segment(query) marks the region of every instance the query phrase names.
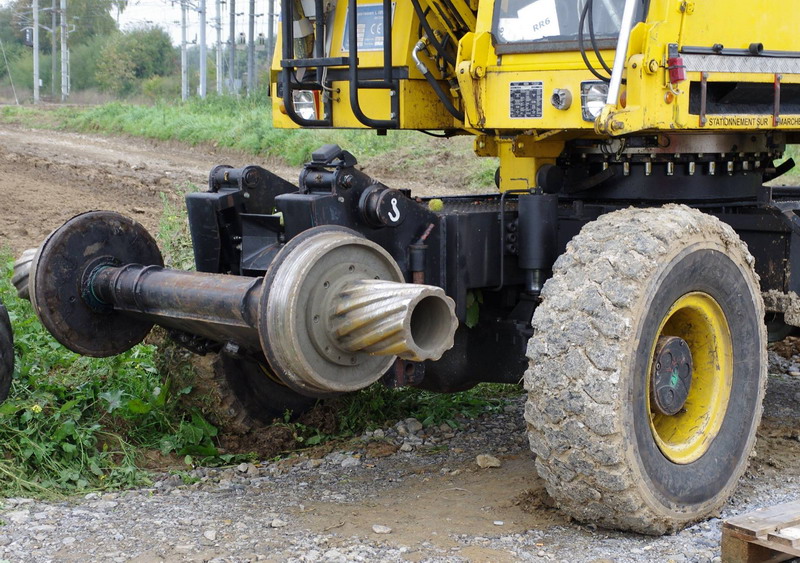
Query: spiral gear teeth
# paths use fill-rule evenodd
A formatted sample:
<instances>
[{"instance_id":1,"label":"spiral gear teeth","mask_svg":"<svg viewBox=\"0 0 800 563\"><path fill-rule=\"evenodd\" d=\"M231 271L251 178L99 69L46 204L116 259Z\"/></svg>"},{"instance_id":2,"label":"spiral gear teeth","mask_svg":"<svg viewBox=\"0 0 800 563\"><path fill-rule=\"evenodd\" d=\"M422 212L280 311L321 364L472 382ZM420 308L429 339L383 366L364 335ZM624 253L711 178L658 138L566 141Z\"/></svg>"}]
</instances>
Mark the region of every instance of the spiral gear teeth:
<instances>
[{"instance_id":1,"label":"spiral gear teeth","mask_svg":"<svg viewBox=\"0 0 800 563\"><path fill-rule=\"evenodd\" d=\"M452 344L456 324L452 300L446 296L441 288L426 285L399 283L380 280L361 280L348 283L343 287L334 301L335 305L329 320L332 335L342 349L352 352L362 352L375 355L395 355L407 360L420 361L439 358ZM450 309L450 315L429 314L432 308L437 308L440 313L444 306Z\"/></svg>"}]
</instances>

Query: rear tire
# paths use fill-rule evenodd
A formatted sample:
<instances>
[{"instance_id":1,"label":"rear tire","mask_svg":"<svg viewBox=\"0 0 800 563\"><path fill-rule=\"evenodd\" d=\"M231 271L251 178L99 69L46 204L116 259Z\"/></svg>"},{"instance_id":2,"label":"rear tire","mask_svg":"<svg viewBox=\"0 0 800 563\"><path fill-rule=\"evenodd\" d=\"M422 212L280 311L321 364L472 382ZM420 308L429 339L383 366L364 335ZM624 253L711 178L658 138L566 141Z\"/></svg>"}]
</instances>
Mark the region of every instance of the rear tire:
<instances>
[{"instance_id":1,"label":"rear tire","mask_svg":"<svg viewBox=\"0 0 800 563\"><path fill-rule=\"evenodd\" d=\"M28 248L15 261L13 267L12 283L15 287L18 295L21 299L30 300L29 284L29 280L32 263L38 249L36 248Z\"/></svg>"},{"instance_id":2,"label":"rear tire","mask_svg":"<svg viewBox=\"0 0 800 563\"><path fill-rule=\"evenodd\" d=\"M8 396L10 390L14 367L14 349L12 328L7 310L4 305L0 302L0 402L4 401Z\"/></svg>"},{"instance_id":3,"label":"rear tire","mask_svg":"<svg viewBox=\"0 0 800 563\"><path fill-rule=\"evenodd\" d=\"M716 513L732 493L754 447L766 380L766 335L763 304L751 254L732 229L715 218L681 205L658 209L629 209L607 214L583 228L554 266L554 276L543 286L542 300L533 317L534 334L527 349L531 365L524 378L529 397L525 414L538 472L561 508L577 520L648 534L669 533ZM693 366L685 402L678 401L676 414L669 414L651 383L666 384L672 394L680 388L679 365L662 380L662 341L680 341L690 349Z\"/></svg>"},{"instance_id":4,"label":"rear tire","mask_svg":"<svg viewBox=\"0 0 800 563\"><path fill-rule=\"evenodd\" d=\"M221 353L214 364L215 373L224 407L235 420L240 430L247 430L260 426L270 424L276 419L283 420L287 414L293 419L311 409L316 403L317 399L304 396L283 385L269 369L265 360L259 361L250 358L236 357Z\"/></svg>"}]
</instances>

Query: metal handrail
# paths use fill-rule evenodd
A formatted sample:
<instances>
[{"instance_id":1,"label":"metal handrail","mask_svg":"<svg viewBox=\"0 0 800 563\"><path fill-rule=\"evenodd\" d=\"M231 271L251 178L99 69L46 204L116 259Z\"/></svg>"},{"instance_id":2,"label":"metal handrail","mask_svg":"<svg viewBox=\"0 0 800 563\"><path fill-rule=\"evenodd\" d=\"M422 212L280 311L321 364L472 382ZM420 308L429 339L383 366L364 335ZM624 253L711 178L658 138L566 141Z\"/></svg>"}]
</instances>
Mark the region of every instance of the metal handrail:
<instances>
[{"instance_id":1,"label":"metal handrail","mask_svg":"<svg viewBox=\"0 0 800 563\"><path fill-rule=\"evenodd\" d=\"M610 105L617 105L622 80L622 76L625 65L630 37L631 32L635 16L637 0L626 0L622 18L610 83L606 103Z\"/></svg>"}]
</instances>

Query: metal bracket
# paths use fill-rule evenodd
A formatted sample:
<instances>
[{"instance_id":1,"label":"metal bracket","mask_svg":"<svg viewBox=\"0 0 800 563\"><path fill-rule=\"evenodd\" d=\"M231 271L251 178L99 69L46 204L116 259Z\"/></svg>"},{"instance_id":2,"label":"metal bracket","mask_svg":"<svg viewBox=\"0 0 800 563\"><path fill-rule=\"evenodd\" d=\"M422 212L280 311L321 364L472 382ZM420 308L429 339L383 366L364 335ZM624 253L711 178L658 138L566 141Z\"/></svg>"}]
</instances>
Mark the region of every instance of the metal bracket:
<instances>
[{"instance_id":1,"label":"metal bracket","mask_svg":"<svg viewBox=\"0 0 800 563\"><path fill-rule=\"evenodd\" d=\"M700 112L699 121L701 127L705 127L707 123L707 119L706 115L707 111L707 85L709 74L708 72L701 72L701 89Z\"/></svg>"}]
</instances>

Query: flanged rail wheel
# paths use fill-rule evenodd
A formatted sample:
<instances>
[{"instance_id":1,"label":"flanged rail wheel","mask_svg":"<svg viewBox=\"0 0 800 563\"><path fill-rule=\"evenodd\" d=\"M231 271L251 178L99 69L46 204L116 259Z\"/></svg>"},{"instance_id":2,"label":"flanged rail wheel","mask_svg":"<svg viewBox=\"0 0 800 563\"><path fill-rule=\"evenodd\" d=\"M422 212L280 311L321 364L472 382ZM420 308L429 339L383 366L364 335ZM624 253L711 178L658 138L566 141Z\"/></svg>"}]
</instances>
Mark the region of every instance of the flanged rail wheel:
<instances>
[{"instance_id":1,"label":"flanged rail wheel","mask_svg":"<svg viewBox=\"0 0 800 563\"><path fill-rule=\"evenodd\" d=\"M554 274L542 291L542 302L533 316L534 335L527 346L531 366L524 377L529 396L525 414L538 471L561 508L574 518L610 527L652 534L671 532L716 513L733 491L753 449L766 381L766 334L763 305L751 254L732 229L719 220L682 205L655 209L628 209L608 214L585 226L554 265Z\"/></svg>"}]
</instances>

